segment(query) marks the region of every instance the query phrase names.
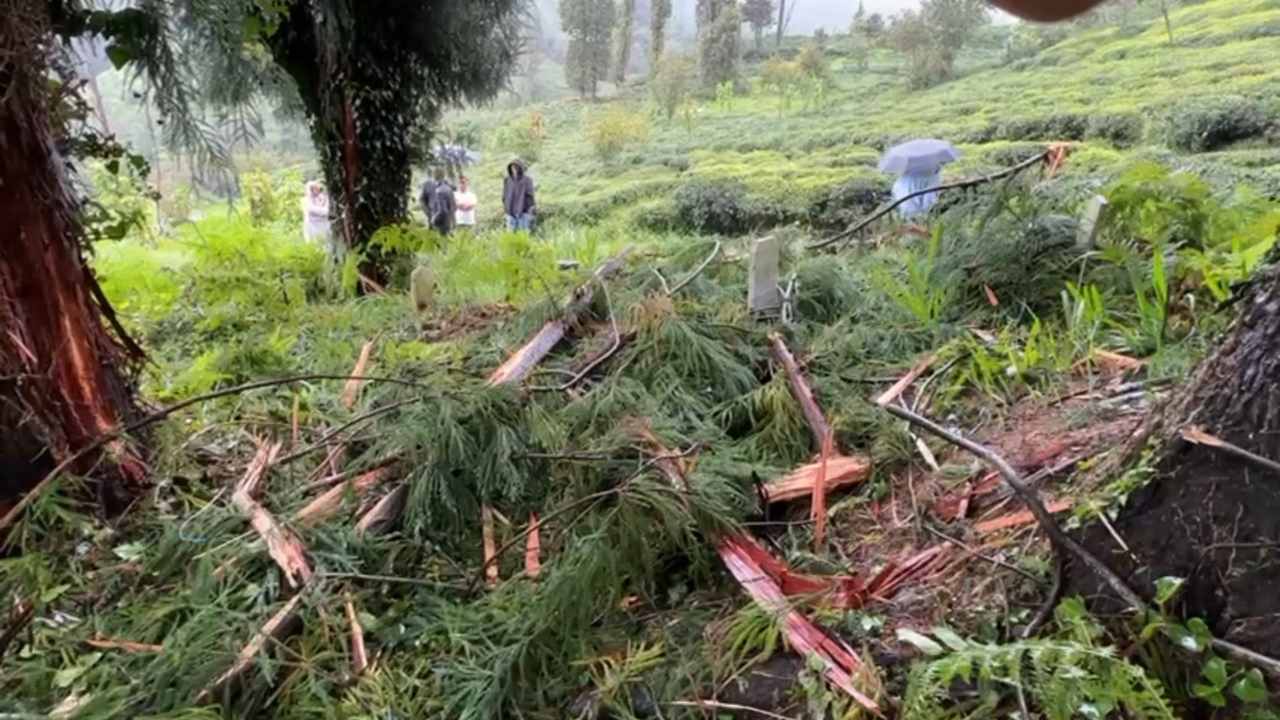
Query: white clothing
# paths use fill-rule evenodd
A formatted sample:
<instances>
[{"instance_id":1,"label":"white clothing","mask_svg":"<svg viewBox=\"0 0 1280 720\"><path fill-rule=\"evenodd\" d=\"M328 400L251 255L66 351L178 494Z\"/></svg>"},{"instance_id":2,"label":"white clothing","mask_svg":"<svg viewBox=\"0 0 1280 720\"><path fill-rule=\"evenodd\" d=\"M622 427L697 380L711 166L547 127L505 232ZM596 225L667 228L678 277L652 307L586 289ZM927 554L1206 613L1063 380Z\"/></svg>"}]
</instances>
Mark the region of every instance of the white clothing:
<instances>
[{"instance_id":1,"label":"white clothing","mask_svg":"<svg viewBox=\"0 0 1280 720\"><path fill-rule=\"evenodd\" d=\"M941 185L941 173L940 169L932 173L907 174L900 177L893 185L892 194L895 200L920 191L936 187ZM898 211L905 218L911 218L926 213L938 200L939 193L926 193L909 199L899 207Z\"/></svg>"},{"instance_id":2,"label":"white clothing","mask_svg":"<svg viewBox=\"0 0 1280 720\"><path fill-rule=\"evenodd\" d=\"M474 226L476 223L476 210L477 198L475 193L468 191L464 192L460 191L455 191L456 217L456 226Z\"/></svg>"}]
</instances>

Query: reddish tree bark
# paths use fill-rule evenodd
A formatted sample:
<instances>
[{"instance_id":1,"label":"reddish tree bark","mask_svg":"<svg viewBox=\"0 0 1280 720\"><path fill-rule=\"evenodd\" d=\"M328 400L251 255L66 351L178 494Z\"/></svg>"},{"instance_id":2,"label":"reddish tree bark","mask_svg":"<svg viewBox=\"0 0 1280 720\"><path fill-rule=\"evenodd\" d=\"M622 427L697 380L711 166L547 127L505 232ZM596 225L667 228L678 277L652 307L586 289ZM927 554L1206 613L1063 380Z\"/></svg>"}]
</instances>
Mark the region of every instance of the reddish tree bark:
<instances>
[{"instance_id":1,"label":"reddish tree bark","mask_svg":"<svg viewBox=\"0 0 1280 720\"><path fill-rule=\"evenodd\" d=\"M47 18L35 16L24 27L11 26L0 36L9 52L9 63L0 69L0 216L5 222L0 228L0 404L5 406L0 434L8 436L0 476L28 477L82 448L127 420L133 409L133 389L126 371L137 350L127 339L114 337L104 324L111 314L83 254L80 208L69 181L67 160L59 150L46 59ZM100 457L87 457L73 470L99 478L110 497L126 483L142 481L144 468L136 453L121 443L115 443Z\"/></svg>"}]
</instances>

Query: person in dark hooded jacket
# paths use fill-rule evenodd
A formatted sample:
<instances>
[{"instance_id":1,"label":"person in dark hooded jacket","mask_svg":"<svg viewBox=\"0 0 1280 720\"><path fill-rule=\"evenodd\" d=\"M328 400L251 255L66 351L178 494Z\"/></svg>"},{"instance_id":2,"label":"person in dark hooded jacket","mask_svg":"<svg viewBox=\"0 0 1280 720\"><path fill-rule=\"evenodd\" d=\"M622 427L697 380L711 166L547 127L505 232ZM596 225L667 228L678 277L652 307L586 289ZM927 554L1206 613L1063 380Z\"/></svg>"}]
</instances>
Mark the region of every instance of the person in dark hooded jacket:
<instances>
[{"instance_id":1,"label":"person in dark hooded jacket","mask_svg":"<svg viewBox=\"0 0 1280 720\"><path fill-rule=\"evenodd\" d=\"M527 173L525 164L520 159L514 159L507 167L507 174L504 179L503 190L504 207L508 229L514 231L531 231L536 207L534 182Z\"/></svg>"},{"instance_id":2,"label":"person in dark hooded jacket","mask_svg":"<svg viewBox=\"0 0 1280 720\"><path fill-rule=\"evenodd\" d=\"M446 181L443 170L436 170L434 177L434 184L427 202L428 219L431 227L447 237L453 229L456 221L456 203L454 195L454 189L450 183Z\"/></svg>"}]
</instances>

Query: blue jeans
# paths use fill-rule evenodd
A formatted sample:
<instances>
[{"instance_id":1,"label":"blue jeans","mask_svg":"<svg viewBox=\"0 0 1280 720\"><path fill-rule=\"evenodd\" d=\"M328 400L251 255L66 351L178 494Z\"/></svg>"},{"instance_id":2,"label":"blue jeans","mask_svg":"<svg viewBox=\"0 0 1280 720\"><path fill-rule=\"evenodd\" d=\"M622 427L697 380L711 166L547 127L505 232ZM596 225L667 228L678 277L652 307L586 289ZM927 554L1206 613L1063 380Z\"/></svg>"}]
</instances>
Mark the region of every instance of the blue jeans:
<instances>
[{"instance_id":1,"label":"blue jeans","mask_svg":"<svg viewBox=\"0 0 1280 720\"><path fill-rule=\"evenodd\" d=\"M506 219L508 230L513 231L532 231L533 217L531 213L525 213L519 216L506 215Z\"/></svg>"}]
</instances>

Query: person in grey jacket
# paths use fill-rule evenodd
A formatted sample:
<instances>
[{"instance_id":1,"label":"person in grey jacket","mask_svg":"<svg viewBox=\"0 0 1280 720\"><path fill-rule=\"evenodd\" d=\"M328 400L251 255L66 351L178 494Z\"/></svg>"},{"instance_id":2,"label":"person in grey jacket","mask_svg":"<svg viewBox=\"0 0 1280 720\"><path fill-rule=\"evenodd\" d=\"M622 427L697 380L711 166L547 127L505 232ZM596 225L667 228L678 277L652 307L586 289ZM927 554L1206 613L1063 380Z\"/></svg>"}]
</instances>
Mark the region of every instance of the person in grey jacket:
<instances>
[{"instance_id":1,"label":"person in grey jacket","mask_svg":"<svg viewBox=\"0 0 1280 720\"><path fill-rule=\"evenodd\" d=\"M507 167L507 174L504 179L503 190L504 209L509 231L531 231L536 207L534 182L527 172L525 164L520 159L514 159Z\"/></svg>"}]
</instances>

